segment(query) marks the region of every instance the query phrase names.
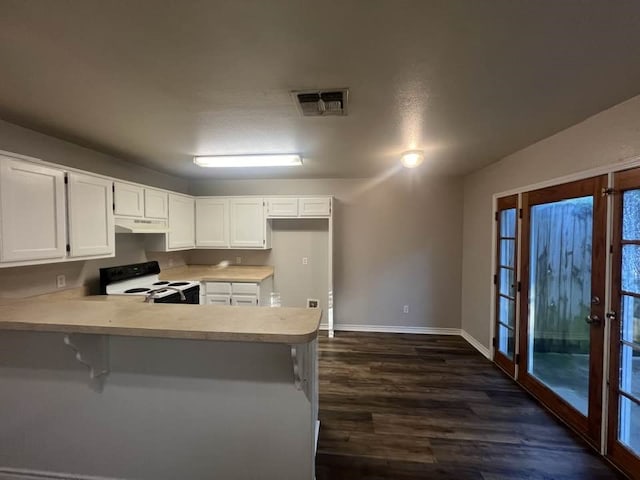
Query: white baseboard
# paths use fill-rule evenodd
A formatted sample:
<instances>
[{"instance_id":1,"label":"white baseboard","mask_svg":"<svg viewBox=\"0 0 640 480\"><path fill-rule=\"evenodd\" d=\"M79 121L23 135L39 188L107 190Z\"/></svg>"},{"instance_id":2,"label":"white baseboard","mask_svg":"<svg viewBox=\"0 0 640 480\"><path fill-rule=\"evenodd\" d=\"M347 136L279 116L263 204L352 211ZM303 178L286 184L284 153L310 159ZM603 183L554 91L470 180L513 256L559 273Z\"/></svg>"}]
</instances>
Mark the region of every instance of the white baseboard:
<instances>
[{"instance_id":1,"label":"white baseboard","mask_svg":"<svg viewBox=\"0 0 640 480\"><path fill-rule=\"evenodd\" d=\"M367 332L384 333L426 334L435 335L460 335L462 330L455 328L425 327L390 326L386 325L370 325L348 324L338 324L333 326L335 331Z\"/></svg>"},{"instance_id":2,"label":"white baseboard","mask_svg":"<svg viewBox=\"0 0 640 480\"><path fill-rule=\"evenodd\" d=\"M491 351L476 339L464 330L461 330L461 336L470 344L484 356L490 360L491 360Z\"/></svg>"},{"instance_id":3,"label":"white baseboard","mask_svg":"<svg viewBox=\"0 0 640 480\"><path fill-rule=\"evenodd\" d=\"M112 477L104 477L55 472L7 467L0 467L0 480L120 480Z\"/></svg>"}]
</instances>

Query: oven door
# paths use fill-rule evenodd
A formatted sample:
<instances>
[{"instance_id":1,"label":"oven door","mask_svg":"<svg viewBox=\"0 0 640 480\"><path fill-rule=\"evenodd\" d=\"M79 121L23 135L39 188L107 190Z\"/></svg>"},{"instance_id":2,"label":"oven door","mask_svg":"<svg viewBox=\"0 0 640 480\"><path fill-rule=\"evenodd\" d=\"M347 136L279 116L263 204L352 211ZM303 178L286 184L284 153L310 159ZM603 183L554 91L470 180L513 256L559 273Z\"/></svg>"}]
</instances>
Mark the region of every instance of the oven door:
<instances>
[{"instance_id":1,"label":"oven door","mask_svg":"<svg viewBox=\"0 0 640 480\"><path fill-rule=\"evenodd\" d=\"M154 299L154 303L166 303L177 304L181 303L188 304L199 304L200 300L199 292L200 288L199 286L195 286L189 288L182 291L185 297L185 301L181 300L180 294L176 292L170 295L160 298Z\"/></svg>"}]
</instances>

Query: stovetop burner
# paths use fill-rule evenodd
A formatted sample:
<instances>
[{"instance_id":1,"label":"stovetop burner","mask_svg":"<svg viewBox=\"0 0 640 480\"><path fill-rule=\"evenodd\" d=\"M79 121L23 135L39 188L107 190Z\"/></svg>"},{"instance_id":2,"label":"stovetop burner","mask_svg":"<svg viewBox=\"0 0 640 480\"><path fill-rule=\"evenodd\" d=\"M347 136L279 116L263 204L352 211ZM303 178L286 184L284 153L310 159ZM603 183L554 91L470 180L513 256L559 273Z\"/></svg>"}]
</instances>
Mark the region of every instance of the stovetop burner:
<instances>
[{"instance_id":1,"label":"stovetop burner","mask_svg":"<svg viewBox=\"0 0 640 480\"><path fill-rule=\"evenodd\" d=\"M152 285L156 286L157 285L167 285L170 283L167 281L159 281L152 284Z\"/></svg>"},{"instance_id":2,"label":"stovetop burner","mask_svg":"<svg viewBox=\"0 0 640 480\"><path fill-rule=\"evenodd\" d=\"M133 288L131 289L125 290L124 293L140 293L147 292L151 290L150 288Z\"/></svg>"},{"instance_id":3,"label":"stovetop burner","mask_svg":"<svg viewBox=\"0 0 640 480\"><path fill-rule=\"evenodd\" d=\"M174 283L169 283L168 287L169 286L184 286L189 284L189 282L172 282Z\"/></svg>"}]
</instances>

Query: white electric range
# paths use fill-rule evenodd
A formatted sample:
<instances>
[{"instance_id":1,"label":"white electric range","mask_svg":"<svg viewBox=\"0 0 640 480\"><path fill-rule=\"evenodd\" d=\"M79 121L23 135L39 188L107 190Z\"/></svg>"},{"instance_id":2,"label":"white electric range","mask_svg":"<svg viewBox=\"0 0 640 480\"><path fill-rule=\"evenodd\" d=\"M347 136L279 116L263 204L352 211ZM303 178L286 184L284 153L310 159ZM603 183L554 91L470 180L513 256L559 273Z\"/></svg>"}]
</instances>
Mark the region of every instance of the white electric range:
<instances>
[{"instance_id":1,"label":"white electric range","mask_svg":"<svg viewBox=\"0 0 640 480\"><path fill-rule=\"evenodd\" d=\"M155 303L179 303L198 304L200 300L199 295L200 282L191 280L171 281L164 281L159 279L160 268L157 260L143 263L104 268L100 268L100 293L109 295L144 296Z\"/></svg>"}]
</instances>

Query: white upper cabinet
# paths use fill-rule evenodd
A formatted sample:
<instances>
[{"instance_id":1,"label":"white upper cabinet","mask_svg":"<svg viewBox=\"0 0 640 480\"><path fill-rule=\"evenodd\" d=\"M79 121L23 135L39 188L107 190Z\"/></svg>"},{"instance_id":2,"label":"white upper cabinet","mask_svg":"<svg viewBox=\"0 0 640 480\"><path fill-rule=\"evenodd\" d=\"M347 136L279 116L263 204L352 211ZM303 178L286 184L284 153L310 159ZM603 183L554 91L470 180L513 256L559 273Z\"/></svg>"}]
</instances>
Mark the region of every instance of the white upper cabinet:
<instances>
[{"instance_id":1,"label":"white upper cabinet","mask_svg":"<svg viewBox=\"0 0 640 480\"><path fill-rule=\"evenodd\" d=\"M115 215L121 216L142 217L144 216L144 188L139 186L125 183L114 182L114 203L115 207L114 211Z\"/></svg>"},{"instance_id":2,"label":"white upper cabinet","mask_svg":"<svg viewBox=\"0 0 640 480\"><path fill-rule=\"evenodd\" d=\"M68 175L68 193L69 237L70 250L69 255L73 257L92 256L115 256L115 241L113 211L112 181L71 171Z\"/></svg>"},{"instance_id":3,"label":"white upper cabinet","mask_svg":"<svg viewBox=\"0 0 640 480\"><path fill-rule=\"evenodd\" d=\"M65 257L66 247L65 192L63 170L43 166L28 162L0 156L0 219L1 237L0 260L4 262L14 262L47 259L60 259Z\"/></svg>"},{"instance_id":4,"label":"white upper cabinet","mask_svg":"<svg viewBox=\"0 0 640 480\"><path fill-rule=\"evenodd\" d=\"M195 205L194 198L180 195L169 194L169 230L167 244L167 249L172 250L195 248Z\"/></svg>"},{"instance_id":5,"label":"white upper cabinet","mask_svg":"<svg viewBox=\"0 0 640 480\"><path fill-rule=\"evenodd\" d=\"M195 202L196 214L196 247L228 248L230 244L229 239L229 200L217 198L197 198Z\"/></svg>"},{"instance_id":6,"label":"white upper cabinet","mask_svg":"<svg viewBox=\"0 0 640 480\"><path fill-rule=\"evenodd\" d=\"M266 241L266 225L264 209L264 200L260 198L245 197L247 198L234 198L230 199L230 244L231 248L267 248Z\"/></svg>"},{"instance_id":7,"label":"white upper cabinet","mask_svg":"<svg viewBox=\"0 0 640 480\"><path fill-rule=\"evenodd\" d=\"M164 191L146 188L144 190L144 215L146 218L161 219L166 219L168 216L168 193Z\"/></svg>"},{"instance_id":8,"label":"white upper cabinet","mask_svg":"<svg viewBox=\"0 0 640 480\"><path fill-rule=\"evenodd\" d=\"M331 212L331 197L309 197L307 198L299 198L299 212L300 216L330 216Z\"/></svg>"},{"instance_id":9,"label":"white upper cabinet","mask_svg":"<svg viewBox=\"0 0 640 480\"><path fill-rule=\"evenodd\" d=\"M298 198L269 198L266 200L267 206L267 216L271 218L275 218L298 217Z\"/></svg>"}]
</instances>

